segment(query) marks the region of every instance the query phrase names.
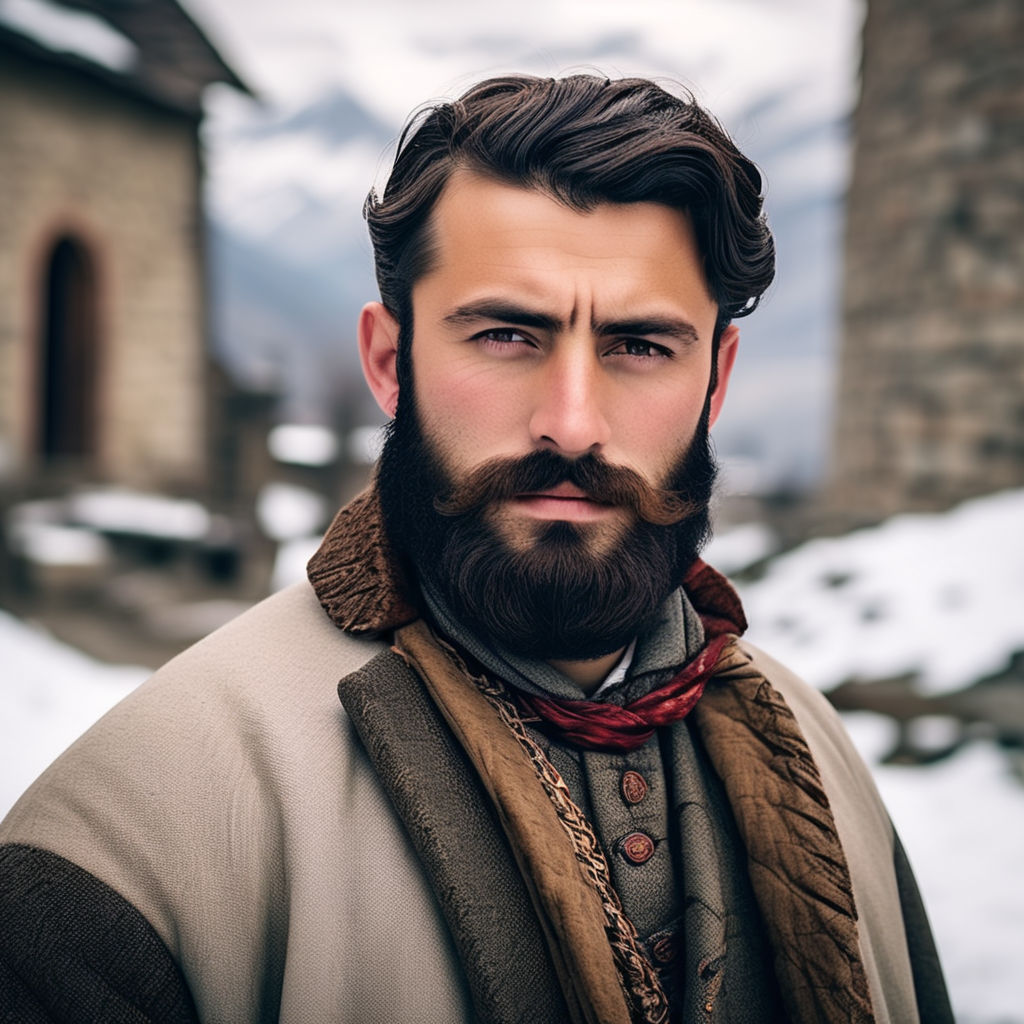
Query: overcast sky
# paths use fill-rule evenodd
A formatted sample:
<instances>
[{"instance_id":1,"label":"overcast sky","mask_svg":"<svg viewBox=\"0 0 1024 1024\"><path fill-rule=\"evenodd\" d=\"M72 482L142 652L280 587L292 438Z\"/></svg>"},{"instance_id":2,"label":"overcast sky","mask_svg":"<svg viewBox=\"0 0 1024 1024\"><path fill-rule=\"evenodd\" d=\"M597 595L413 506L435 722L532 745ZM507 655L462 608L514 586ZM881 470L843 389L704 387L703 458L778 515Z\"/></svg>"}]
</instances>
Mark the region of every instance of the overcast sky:
<instances>
[{"instance_id":1,"label":"overcast sky","mask_svg":"<svg viewBox=\"0 0 1024 1024\"><path fill-rule=\"evenodd\" d=\"M400 123L411 110L426 100L449 95L487 74L514 69L549 75L580 67L597 67L611 74L667 76L686 82L726 123L758 97L786 92L789 115L798 119L812 110L847 109L856 70L856 37L862 15L861 0L522 0L470 6L463 0L372 0L181 0L239 73L259 93L274 104L300 105L336 82L347 86L387 122ZM756 133L756 124L732 128Z\"/></svg>"}]
</instances>

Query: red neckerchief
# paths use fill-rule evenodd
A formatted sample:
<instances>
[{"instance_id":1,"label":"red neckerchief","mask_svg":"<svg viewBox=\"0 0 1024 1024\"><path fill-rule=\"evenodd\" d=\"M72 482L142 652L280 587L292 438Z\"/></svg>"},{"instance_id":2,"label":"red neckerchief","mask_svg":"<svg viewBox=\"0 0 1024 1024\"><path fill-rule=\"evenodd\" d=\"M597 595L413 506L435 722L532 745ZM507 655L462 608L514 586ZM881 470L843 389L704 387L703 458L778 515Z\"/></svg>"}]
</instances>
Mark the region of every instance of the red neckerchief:
<instances>
[{"instance_id":1,"label":"red neckerchief","mask_svg":"<svg viewBox=\"0 0 1024 1024\"><path fill-rule=\"evenodd\" d=\"M705 631L706 645L669 682L623 707L605 702L542 697L513 690L512 694L525 718L541 719L544 730L577 746L606 751L624 752L636 749L651 736L656 728L682 720L698 702L725 646L747 626L738 597L724 578L698 558L684 578L683 587L700 617Z\"/></svg>"}]
</instances>

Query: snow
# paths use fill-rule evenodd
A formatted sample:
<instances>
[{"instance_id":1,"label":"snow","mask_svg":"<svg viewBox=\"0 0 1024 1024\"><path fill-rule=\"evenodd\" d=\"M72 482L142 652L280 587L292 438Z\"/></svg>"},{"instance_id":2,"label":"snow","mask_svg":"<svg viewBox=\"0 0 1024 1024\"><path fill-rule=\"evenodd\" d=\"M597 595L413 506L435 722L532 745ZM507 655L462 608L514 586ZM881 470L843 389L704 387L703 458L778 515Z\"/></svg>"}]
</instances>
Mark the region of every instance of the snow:
<instances>
[{"instance_id":1,"label":"snow","mask_svg":"<svg viewBox=\"0 0 1024 1024\"><path fill-rule=\"evenodd\" d=\"M307 488L278 482L265 484L258 494L256 504L256 519L266 536L276 541L286 541L306 536L324 527L329 510L326 498Z\"/></svg>"},{"instance_id":2,"label":"snow","mask_svg":"<svg viewBox=\"0 0 1024 1024\"><path fill-rule=\"evenodd\" d=\"M305 466L325 466L330 464L337 458L339 446L337 437L332 430L324 426L309 424L283 424L271 429L268 438L268 448L273 458L281 462Z\"/></svg>"},{"instance_id":3,"label":"snow","mask_svg":"<svg viewBox=\"0 0 1024 1024\"><path fill-rule=\"evenodd\" d=\"M306 578L306 565L321 543L322 535L299 536L285 541L278 545L271 577L271 587L276 591Z\"/></svg>"},{"instance_id":4,"label":"snow","mask_svg":"<svg viewBox=\"0 0 1024 1024\"><path fill-rule=\"evenodd\" d=\"M23 522L10 530L11 549L33 563L44 565L77 566L91 566L100 567L108 563L110 556L110 546L106 540L91 530L61 526L43 522Z\"/></svg>"},{"instance_id":5,"label":"snow","mask_svg":"<svg viewBox=\"0 0 1024 1024\"><path fill-rule=\"evenodd\" d=\"M1024 786L1009 773L1007 760L992 743L975 741L951 757L923 769L872 764L874 777L906 850L922 892L951 993L956 1019L961 1024L1020 1024L1024 1019L1024 983L1020 979L1020 965L1024 958L1024 889L1019 880L1024 857ZM871 763L892 743L894 723L868 712L843 716L845 723L862 754Z\"/></svg>"},{"instance_id":6,"label":"snow","mask_svg":"<svg viewBox=\"0 0 1024 1024\"><path fill-rule=\"evenodd\" d=\"M117 72L129 72L138 59L138 50L133 42L98 15L70 10L63 6L43 0L0 0L0 22L28 36L43 46L56 52L69 52Z\"/></svg>"},{"instance_id":7,"label":"snow","mask_svg":"<svg viewBox=\"0 0 1024 1024\"><path fill-rule=\"evenodd\" d=\"M814 540L772 561L763 580L738 585L751 626L747 636L819 688L828 689L850 678L879 679L917 672L917 686L924 693L950 692L1005 668L1012 654L1024 646L1024 490L1014 490L967 502L945 514L897 516L878 526L835 538Z\"/></svg>"},{"instance_id":8,"label":"snow","mask_svg":"<svg viewBox=\"0 0 1024 1024\"><path fill-rule=\"evenodd\" d=\"M361 465L373 465L377 460L382 450L384 442L384 428L380 426L363 426L354 429L349 433L346 444L347 452L352 461Z\"/></svg>"},{"instance_id":9,"label":"snow","mask_svg":"<svg viewBox=\"0 0 1024 1024\"><path fill-rule=\"evenodd\" d=\"M777 540L772 530L762 523L745 523L716 533L702 554L702 559L719 571L727 575L744 569L767 557L777 548Z\"/></svg>"},{"instance_id":10,"label":"snow","mask_svg":"<svg viewBox=\"0 0 1024 1024\"><path fill-rule=\"evenodd\" d=\"M5 814L19 794L64 749L94 721L126 695L149 674L142 667L110 666L96 661L0 611L0 648L3 652L2 683L4 710L0 718L0 814Z\"/></svg>"},{"instance_id":11,"label":"snow","mask_svg":"<svg viewBox=\"0 0 1024 1024\"><path fill-rule=\"evenodd\" d=\"M68 516L77 525L90 527L104 533L128 534L182 541L198 541L205 537L210 528L210 516L207 510L196 501L118 488L87 491L73 495L67 502Z\"/></svg>"}]
</instances>

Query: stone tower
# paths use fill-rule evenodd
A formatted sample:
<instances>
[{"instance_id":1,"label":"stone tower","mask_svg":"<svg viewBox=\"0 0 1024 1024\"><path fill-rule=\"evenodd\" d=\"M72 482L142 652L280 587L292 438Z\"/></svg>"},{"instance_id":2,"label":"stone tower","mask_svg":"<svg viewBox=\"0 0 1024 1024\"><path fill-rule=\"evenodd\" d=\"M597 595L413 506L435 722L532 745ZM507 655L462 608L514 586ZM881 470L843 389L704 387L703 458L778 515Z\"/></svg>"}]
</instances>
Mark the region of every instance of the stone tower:
<instances>
[{"instance_id":1,"label":"stone tower","mask_svg":"<svg viewBox=\"0 0 1024 1024\"><path fill-rule=\"evenodd\" d=\"M1024 4L1019 0L869 0L863 36L862 93L854 121L854 166L847 208L843 331L834 458L825 501L837 518L848 523L877 520L896 511L941 509L972 495L1024 484Z\"/></svg>"}]
</instances>

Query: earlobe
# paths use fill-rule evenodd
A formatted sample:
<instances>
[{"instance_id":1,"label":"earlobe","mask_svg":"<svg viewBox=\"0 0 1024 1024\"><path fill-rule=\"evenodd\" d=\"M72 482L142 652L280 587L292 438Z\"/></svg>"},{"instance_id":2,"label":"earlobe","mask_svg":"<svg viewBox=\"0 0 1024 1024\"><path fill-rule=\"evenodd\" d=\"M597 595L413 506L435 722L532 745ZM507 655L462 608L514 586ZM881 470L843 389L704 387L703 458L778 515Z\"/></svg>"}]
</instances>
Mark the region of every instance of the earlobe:
<instances>
[{"instance_id":1,"label":"earlobe","mask_svg":"<svg viewBox=\"0 0 1024 1024\"><path fill-rule=\"evenodd\" d=\"M717 419L724 402L729 380L738 350L739 330L735 325L729 324L724 330L719 341L717 356L717 381L715 389L712 394L709 415L709 426L713 425Z\"/></svg>"},{"instance_id":2,"label":"earlobe","mask_svg":"<svg viewBox=\"0 0 1024 1024\"><path fill-rule=\"evenodd\" d=\"M361 364L366 381L379 406L389 417L393 417L397 407L399 388L397 374L397 361L399 330L398 322L381 302L370 302L362 309L358 324L358 339Z\"/></svg>"}]
</instances>

